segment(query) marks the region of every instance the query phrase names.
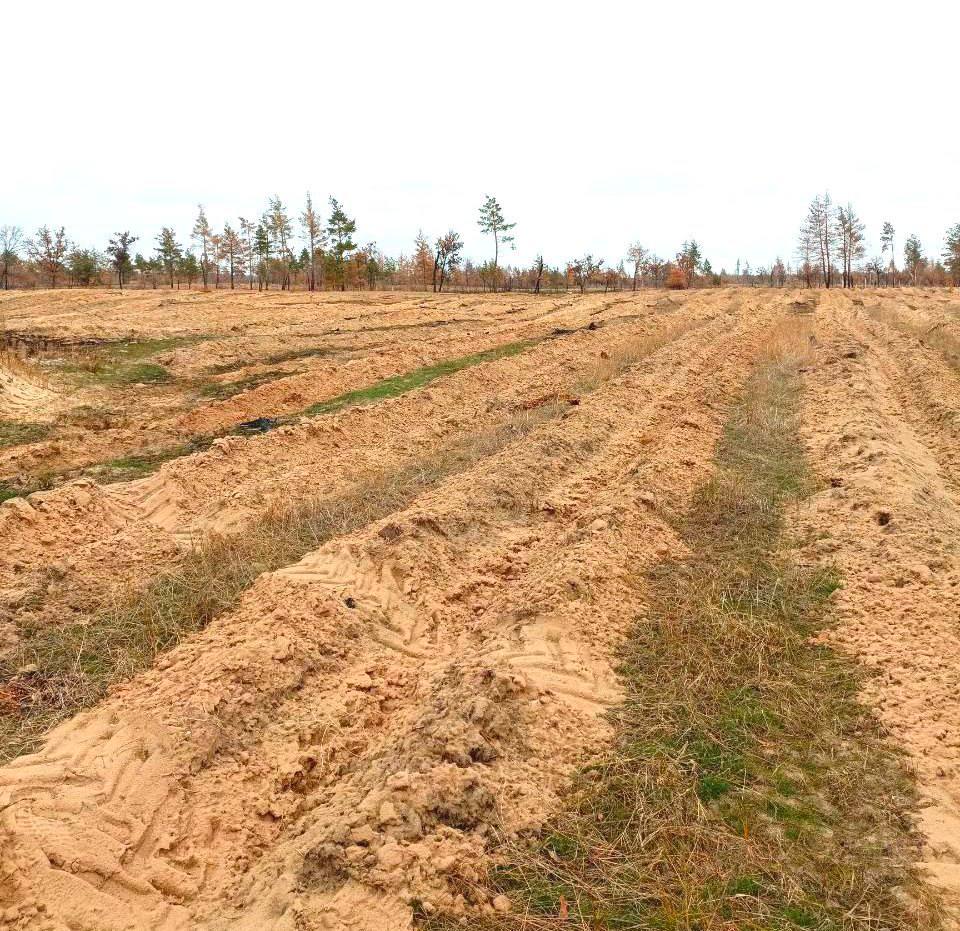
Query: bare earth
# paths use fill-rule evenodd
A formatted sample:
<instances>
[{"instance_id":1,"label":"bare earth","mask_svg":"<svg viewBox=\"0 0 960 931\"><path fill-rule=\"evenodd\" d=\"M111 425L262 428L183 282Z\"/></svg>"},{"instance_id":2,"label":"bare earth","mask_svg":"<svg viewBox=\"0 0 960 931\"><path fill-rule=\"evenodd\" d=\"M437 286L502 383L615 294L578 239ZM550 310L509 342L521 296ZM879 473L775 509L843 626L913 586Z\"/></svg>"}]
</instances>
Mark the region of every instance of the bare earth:
<instances>
[{"instance_id":1,"label":"bare earth","mask_svg":"<svg viewBox=\"0 0 960 931\"><path fill-rule=\"evenodd\" d=\"M478 363L389 400L298 420L257 437L226 436L206 450L172 459L147 478L108 486L81 479L0 504L0 626L9 646L22 622L56 625L88 616L117 594L146 584L204 532L241 532L276 502L333 497L417 456L559 400L562 412L422 494L411 505L259 578L238 605L96 706L54 729L39 752L0 767L0 926L91 931L237 929L397 931L411 927L411 901L467 913L492 907L463 897L493 856L497 837L537 825L554 809L573 769L599 752L610 735L602 714L619 696L613 654L628 625L645 612L640 570L682 553L672 522L707 477L725 419L771 334L800 301L814 333L804 379L803 438L823 489L793 514L793 533L807 560L835 564L843 577L829 639L876 671L864 694L916 768L923 795L929 877L956 897L960 890L960 375L949 335L960 332L960 293L945 291L825 293L721 290L547 297L500 295L358 295L45 292L0 294L0 323L10 333L55 339L207 337L161 349L156 358L174 377L160 386L75 385L31 362L0 369L0 418L53 424L54 435L0 450L0 479L57 472L287 413L415 368L524 340L517 354ZM195 378L238 379L279 365L297 369L226 400L201 400ZM70 425L69 411L96 402L118 410L115 423L99 429ZM606 363L641 346L640 361L598 379ZM263 364L266 355L308 351L291 362Z\"/></svg>"}]
</instances>

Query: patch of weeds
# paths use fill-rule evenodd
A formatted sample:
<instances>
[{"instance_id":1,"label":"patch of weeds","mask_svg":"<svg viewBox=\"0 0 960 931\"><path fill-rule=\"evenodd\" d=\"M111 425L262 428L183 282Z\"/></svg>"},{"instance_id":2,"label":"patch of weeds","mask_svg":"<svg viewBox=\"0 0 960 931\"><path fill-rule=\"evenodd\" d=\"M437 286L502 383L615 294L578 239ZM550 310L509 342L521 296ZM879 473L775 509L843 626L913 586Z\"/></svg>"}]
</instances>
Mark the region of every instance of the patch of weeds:
<instances>
[{"instance_id":1,"label":"patch of weeds","mask_svg":"<svg viewBox=\"0 0 960 931\"><path fill-rule=\"evenodd\" d=\"M112 428L121 417L116 410L104 406L84 404L77 407L68 412L62 419L66 423L89 430L98 431Z\"/></svg>"},{"instance_id":2,"label":"patch of weeds","mask_svg":"<svg viewBox=\"0 0 960 931\"><path fill-rule=\"evenodd\" d=\"M238 534L206 538L144 588L110 603L97 614L75 623L20 628L17 648L0 659L0 763L36 748L50 726L103 698L110 686L150 666L156 656L207 625L214 617L234 606L243 593L261 574L291 564L336 536L347 534L409 505L417 496L446 478L501 450L566 409L562 404L516 415L491 428L462 436L457 442L430 450L393 470L369 476L352 489L332 498L306 500L289 506L272 508ZM142 468L129 460L115 460L115 468Z\"/></svg>"},{"instance_id":3,"label":"patch of weeds","mask_svg":"<svg viewBox=\"0 0 960 931\"><path fill-rule=\"evenodd\" d=\"M119 361L135 362L155 356L163 352L195 344L215 337L201 335L197 336L188 336L121 341L110 346L110 355Z\"/></svg>"},{"instance_id":4,"label":"patch of weeds","mask_svg":"<svg viewBox=\"0 0 960 931\"><path fill-rule=\"evenodd\" d=\"M101 356L90 356L76 363L69 364L63 368L64 372L72 375L78 380L86 384L98 384L117 387L139 384L165 384L172 380L173 376L166 368L155 363L147 362L135 362L131 363L111 361Z\"/></svg>"},{"instance_id":5,"label":"patch of weeds","mask_svg":"<svg viewBox=\"0 0 960 931\"><path fill-rule=\"evenodd\" d=\"M194 344L210 337L200 336L196 337L176 337L161 339L127 340L102 345L90 350L83 350L58 362L56 366L59 370L85 383L95 383L119 387L140 384L154 385L165 384L173 380L173 376L164 366L148 360L161 353L183 346Z\"/></svg>"},{"instance_id":6,"label":"patch of weeds","mask_svg":"<svg viewBox=\"0 0 960 931\"><path fill-rule=\"evenodd\" d=\"M307 358L322 357L332 355L339 351L334 347L319 346L315 347L306 347L299 349L288 350L269 355L263 361L267 364L277 364L299 360Z\"/></svg>"},{"instance_id":7,"label":"patch of weeds","mask_svg":"<svg viewBox=\"0 0 960 931\"><path fill-rule=\"evenodd\" d=\"M280 369L275 369L249 375L232 382L209 382L201 386L198 392L200 396L213 399L226 399L264 384L299 373Z\"/></svg>"},{"instance_id":8,"label":"patch of weeds","mask_svg":"<svg viewBox=\"0 0 960 931\"><path fill-rule=\"evenodd\" d=\"M626 699L610 716L617 735L611 752L578 775L562 809L540 834L503 846L485 887L462 889L477 902L505 893L514 907L508 914L471 919L471 927L493 929L662 929L713 931L931 929L942 927L940 905L917 871L920 841L913 826L917 801L911 778L870 712L857 702L860 673L850 660L812 641L829 620L829 597L839 584L835 574L800 567L785 550L784 507L811 488L797 425L799 352L785 352L757 367L716 451L716 475L701 488L679 527L690 551L688 557L659 566L643 577L647 610L622 646L620 671ZM429 929L458 928L458 919L440 915L420 923Z\"/></svg>"},{"instance_id":9,"label":"patch of weeds","mask_svg":"<svg viewBox=\"0 0 960 931\"><path fill-rule=\"evenodd\" d=\"M214 437L201 436L195 437L184 443L145 453L120 457L85 468L81 473L86 477L92 478L103 485L139 479L153 473L166 462L210 448Z\"/></svg>"},{"instance_id":10,"label":"patch of weeds","mask_svg":"<svg viewBox=\"0 0 960 931\"><path fill-rule=\"evenodd\" d=\"M37 442L46 438L53 432L52 424L0 419L0 449L13 447Z\"/></svg>"},{"instance_id":11,"label":"patch of weeds","mask_svg":"<svg viewBox=\"0 0 960 931\"><path fill-rule=\"evenodd\" d=\"M423 387L440 377L452 374L478 364L518 355L538 342L532 339L514 342L491 349L439 362L395 376L384 379L364 388L351 391L334 398L311 405L302 413L306 416L313 416L340 411L349 407L374 403Z\"/></svg>"},{"instance_id":12,"label":"patch of weeds","mask_svg":"<svg viewBox=\"0 0 960 931\"><path fill-rule=\"evenodd\" d=\"M26 497L34 492L48 490L54 487L56 483L56 476L49 472L42 472L37 474L31 483L0 481L0 504L4 501L19 497Z\"/></svg>"},{"instance_id":13,"label":"patch of weeds","mask_svg":"<svg viewBox=\"0 0 960 931\"><path fill-rule=\"evenodd\" d=\"M115 385L152 384L160 384L170 382L173 376L166 368L155 363L145 362L140 362L131 364L109 368L103 374L102 380Z\"/></svg>"},{"instance_id":14,"label":"patch of weeds","mask_svg":"<svg viewBox=\"0 0 960 931\"><path fill-rule=\"evenodd\" d=\"M32 489L21 488L4 482L0 482L0 503L14 498L26 496Z\"/></svg>"},{"instance_id":15,"label":"patch of weeds","mask_svg":"<svg viewBox=\"0 0 960 931\"><path fill-rule=\"evenodd\" d=\"M941 320L931 325L927 323L922 324L906 320L893 309L874 306L867 309L868 314L877 321L893 328L905 335L915 338L922 344L939 352L947 363L955 368L960 368L960 337L948 326L948 320Z\"/></svg>"}]
</instances>

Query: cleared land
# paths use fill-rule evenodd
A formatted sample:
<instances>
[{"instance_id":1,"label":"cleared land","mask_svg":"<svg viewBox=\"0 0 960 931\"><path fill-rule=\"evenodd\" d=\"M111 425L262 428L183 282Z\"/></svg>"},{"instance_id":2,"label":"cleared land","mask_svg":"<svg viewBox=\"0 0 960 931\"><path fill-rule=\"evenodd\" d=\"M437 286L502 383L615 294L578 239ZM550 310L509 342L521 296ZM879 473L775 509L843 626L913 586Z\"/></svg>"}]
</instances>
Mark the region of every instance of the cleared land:
<instances>
[{"instance_id":1,"label":"cleared land","mask_svg":"<svg viewBox=\"0 0 960 931\"><path fill-rule=\"evenodd\" d=\"M636 928L934 928L954 921L960 873L960 295L946 290L839 293L724 290L574 297L41 292L0 294L0 318L9 346L0 374L0 612L2 655L0 919L12 927L62 929L398 929L429 926Z\"/></svg>"}]
</instances>

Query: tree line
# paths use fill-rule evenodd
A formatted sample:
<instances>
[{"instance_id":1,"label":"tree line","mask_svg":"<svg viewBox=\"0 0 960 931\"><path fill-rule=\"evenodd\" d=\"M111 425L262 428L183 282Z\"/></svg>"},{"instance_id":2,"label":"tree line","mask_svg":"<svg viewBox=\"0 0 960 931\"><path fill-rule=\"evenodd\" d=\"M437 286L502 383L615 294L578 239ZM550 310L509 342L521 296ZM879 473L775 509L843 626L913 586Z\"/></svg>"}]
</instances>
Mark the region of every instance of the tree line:
<instances>
[{"instance_id":1,"label":"tree line","mask_svg":"<svg viewBox=\"0 0 960 931\"><path fill-rule=\"evenodd\" d=\"M477 226L491 243L492 256L479 264L463 256L463 238L453 227L434 239L419 231L408 254L391 257L381 252L375 241L361 242L354 217L331 195L324 217L308 192L300 212L294 216L279 197L271 197L259 218L241 217L214 227L201 204L186 245L172 226L164 226L150 247L128 230L117 232L102 250L80 246L68 237L64 227L41 226L29 239L18 226L0 226L0 287L102 287L238 289L375 290L379 289L485 291L635 290L644 287L684 288L732 284L761 286L834 286L960 283L960 223L948 230L942 263L926 257L915 235L904 241L904 269L898 269L894 257L895 233L892 223L883 224L880 255L866 261L864 226L851 206L835 207L828 194L812 200L799 237L796 268L780 260L754 267L738 258L734 272L714 269L696 239L686 240L671 258L664 259L635 241L613 263L590 253L552 265L540 254L526 268L502 261L504 251L513 250L516 223L508 221L498 200L488 194L479 208Z\"/></svg>"},{"instance_id":2,"label":"tree line","mask_svg":"<svg viewBox=\"0 0 960 931\"><path fill-rule=\"evenodd\" d=\"M879 234L880 251L867 259L868 252L865 226L849 201L845 206L835 205L829 193L813 197L798 236L796 277L805 287L897 286L907 284L915 286L960 286L960 222L946 231L941 258L927 256L916 234L911 233L904 241L902 267L898 267L896 259L896 230L891 221L884 221Z\"/></svg>"}]
</instances>

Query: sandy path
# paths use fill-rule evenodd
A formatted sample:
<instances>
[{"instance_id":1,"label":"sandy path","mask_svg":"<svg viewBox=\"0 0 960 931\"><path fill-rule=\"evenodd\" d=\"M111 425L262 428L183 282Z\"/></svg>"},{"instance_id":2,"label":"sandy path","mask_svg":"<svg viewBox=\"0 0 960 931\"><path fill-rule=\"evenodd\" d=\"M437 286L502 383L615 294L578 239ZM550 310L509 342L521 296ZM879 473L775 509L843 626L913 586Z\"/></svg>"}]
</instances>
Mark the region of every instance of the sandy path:
<instances>
[{"instance_id":1,"label":"sandy path","mask_svg":"<svg viewBox=\"0 0 960 931\"><path fill-rule=\"evenodd\" d=\"M707 476L728 405L742 386L774 312L769 304L728 324L685 335L516 445L447 482L388 520L328 544L296 565L261 578L238 607L97 708L54 731L43 751L0 770L4 833L3 896L29 917L24 926L57 929L397 929L409 926L409 900L458 906L456 881L470 882L484 862L497 824L509 831L540 820L569 770L607 736L598 712L613 698L610 649L642 607L637 572L681 547L663 517L686 505L694 487Z\"/></svg>"},{"instance_id":2,"label":"sandy path","mask_svg":"<svg viewBox=\"0 0 960 931\"><path fill-rule=\"evenodd\" d=\"M816 321L816 362L807 370L803 428L813 464L828 486L798 518L812 557L837 564L844 584L836 599L839 624L831 638L854 653L876 675L866 684L865 699L876 708L896 743L909 753L928 803L921 824L929 839L926 856L931 875L960 904L960 549L960 447L957 414L960 403L960 378L936 354L888 327L872 322L846 296L835 294L822 299Z\"/></svg>"}]
</instances>

